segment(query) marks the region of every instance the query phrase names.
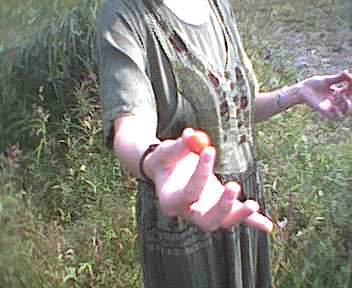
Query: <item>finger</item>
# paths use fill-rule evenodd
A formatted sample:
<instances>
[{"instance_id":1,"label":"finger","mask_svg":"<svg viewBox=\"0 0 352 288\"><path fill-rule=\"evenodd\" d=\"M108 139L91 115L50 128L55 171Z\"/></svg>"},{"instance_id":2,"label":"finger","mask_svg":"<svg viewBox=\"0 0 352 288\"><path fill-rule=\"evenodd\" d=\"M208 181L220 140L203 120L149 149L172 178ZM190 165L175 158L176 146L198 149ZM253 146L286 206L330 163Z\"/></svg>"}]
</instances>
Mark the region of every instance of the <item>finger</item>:
<instances>
[{"instance_id":1,"label":"finger","mask_svg":"<svg viewBox=\"0 0 352 288\"><path fill-rule=\"evenodd\" d=\"M224 218L230 213L232 208L235 201L241 203L236 199L240 192L240 187L237 183L233 182L228 182L224 187L224 191L219 200L212 208L204 213L201 207L198 206L196 202L191 208L193 222L200 226L203 230L208 231L214 231L219 228Z\"/></svg>"},{"instance_id":2,"label":"finger","mask_svg":"<svg viewBox=\"0 0 352 288\"><path fill-rule=\"evenodd\" d=\"M348 96L344 96L345 100L347 104L348 109L348 113L352 113L352 96L350 99Z\"/></svg>"},{"instance_id":3,"label":"finger","mask_svg":"<svg viewBox=\"0 0 352 288\"><path fill-rule=\"evenodd\" d=\"M215 160L216 152L214 148L210 146L205 148L204 148L200 155L198 163L196 168L189 181L182 191L182 195L179 196L184 200L184 204L190 204L194 202L198 201L199 198L208 180L210 175L212 174ZM220 181L219 186L220 188Z\"/></svg>"},{"instance_id":4,"label":"finger","mask_svg":"<svg viewBox=\"0 0 352 288\"><path fill-rule=\"evenodd\" d=\"M352 93L352 85L350 85L342 88L338 88L334 89L333 97L330 97L331 103L335 108L336 115L340 118L347 116L347 114L351 112L352 100L351 98L350 100L348 96L351 90Z\"/></svg>"},{"instance_id":5,"label":"finger","mask_svg":"<svg viewBox=\"0 0 352 288\"><path fill-rule=\"evenodd\" d=\"M325 99L325 100L319 103L318 106L319 111L330 120L336 120L338 116L337 117L338 112L335 106L336 105L333 105L331 100L329 99Z\"/></svg>"},{"instance_id":6,"label":"finger","mask_svg":"<svg viewBox=\"0 0 352 288\"><path fill-rule=\"evenodd\" d=\"M351 78L350 74L346 71L345 71L338 74L332 75L328 75L324 77L324 80L327 85L331 86L338 83L345 81L350 81L351 79Z\"/></svg>"},{"instance_id":7,"label":"finger","mask_svg":"<svg viewBox=\"0 0 352 288\"><path fill-rule=\"evenodd\" d=\"M248 200L243 203L237 200L235 200L231 211L227 217L222 221L221 226L221 227L226 228L228 228L232 226L237 223L241 222L247 219L250 215L259 210L259 205L256 201L252 200Z\"/></svg>"},{"instance_id":8,"label":"finger","mask_svg":"<svg viewBox=\"0 0 352 288\"><path fill-rule=\"evenodd\" d=\"M163 155L165 155L165 159L169 159L168 160L171 164L173 163L177 163L177 162L185 157L191 152L189 148L187 143L189 138L193 136L195 132L195 130L191 128L187 128L185 129L184 129L182 134L178 139L174 140L168 140L163 142Z\"/></svg>"},{"instance_id":9,"label":"finger","mask_svg":"<svg viewBox=\"0 0 352 288\"><path fill-rule=\"evenodd\" d=\"M184 140L186 139L184 135L185 131L184 131L182 136L178 138L175 140L169 140L163 141L158 150L159 154L160 152L160 157L164 159L167 163L168 164L172 166L180 160L186 157L190 152L187 146L187 142ZM189 133L191 131L189 131L185 133Z\"/></svg>"},{"instance_id":10,"label":"finger","mask_svg":"<svg viewBox=\"0 0 352 288\"><path fill-rule=\"evenodd\" d=\"M337 115L341 117L339 118L343 118L345 117L350 113L351 113L352 106L352 102L351 99L348 98L347 95L341 95L339 101L336 105L336 107L338 111Z\"/></svg>"},{"instance_id":11,"label":"finger","mask_svg":"<svg viewBox=\"0 0 352 288\"><path fill-rule=\"evenodd\" d=\"M195 132L196 131L192 128L188 127L189 128L186 128L183 130L182 137L185 141L186 140L192 136Z\"/></svg>"},{"instance_id":12,"label":"finger","mask_svg":"<svg viewBox=\"0 0 352 288\"><path fill-rule=\"evenodd\" d=\"M247 224L248 224L265 232L271 232L273 229L273 224L271 220L265 216L257 212L253 213L246 219Z\"/></svg>"},{"instance_id":13,"label":"finger","mask_svg":"<svg viewBox=\"0 0 352 288\"><path fill-rule=\"evenodd\" d=\"M352 80L351 78L351 83L345 87L341 88L340 89L338 92L339 93L346 96L348 98L352 100ZM352 78L352 75L351 76Z\"/></svg>"}]
</instances>

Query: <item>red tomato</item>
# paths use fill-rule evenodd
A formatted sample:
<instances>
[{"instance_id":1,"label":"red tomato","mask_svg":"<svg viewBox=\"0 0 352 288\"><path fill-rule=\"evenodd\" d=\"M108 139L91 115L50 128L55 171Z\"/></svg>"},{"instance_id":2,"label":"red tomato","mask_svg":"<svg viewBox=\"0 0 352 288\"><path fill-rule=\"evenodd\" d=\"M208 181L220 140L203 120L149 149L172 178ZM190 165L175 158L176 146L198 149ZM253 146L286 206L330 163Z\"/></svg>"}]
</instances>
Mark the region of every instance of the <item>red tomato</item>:
<instances>
[{"instance_id":1,"label":"red tomato","mask_svg":"<svg viewBox=\"0 0 352 288\"><path fill-rule=\"evenodd\" d=\"M188 137L187 144L188 146L191 151L198 154L206 147L210 145L210 141L209 138L205 132L198 130L189 138Z\"/></svg>"}]
</instances>

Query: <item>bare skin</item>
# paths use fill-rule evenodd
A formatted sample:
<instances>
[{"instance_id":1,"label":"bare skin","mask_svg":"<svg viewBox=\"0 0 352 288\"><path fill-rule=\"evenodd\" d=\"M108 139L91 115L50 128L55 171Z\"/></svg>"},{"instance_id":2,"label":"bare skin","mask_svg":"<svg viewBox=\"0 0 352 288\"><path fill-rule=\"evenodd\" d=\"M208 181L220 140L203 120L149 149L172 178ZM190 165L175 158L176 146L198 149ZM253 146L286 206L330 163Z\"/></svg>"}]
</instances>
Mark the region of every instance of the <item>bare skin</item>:
<instances>
[{"instance_id":1,"label":"bare skin","mask_svg":"<svg viewBox=\"0 0 352 288\"><path fill-rule=\"evenodd\" d=\"M207 22L209 20L210 14L211 9L207 0L195 0L191 1L187 0L164 0L163 2L165 6L167 6L173 13L177 15L177 17L186 22L193 25L200 25ZM198 13L194 13L195 10ZM184 8L187 7L187 9Z\"/></svg>"},{"instance_id":2,"label":"bare skin","mask_svg":"<svg viewBox=\"0 0 352 288\"><path fill-rule=\"evenodd\" d=\"M283 89L283 96L280 107L278 107L276 99L278 91L266 93L261 93L256 97L254 105L255 113L255 121L260 122L265 120L276 114L281 112L295 105L304 103L314 110L321 112L326 117L331 120L335 120L347 116L352 110L351 99L347 96L352 94L352 74L348 70L336 75L327 75L310 77L296 84ZM344 84L344 88L337 88L338 84Z\"/></svg>"}]
</instances>

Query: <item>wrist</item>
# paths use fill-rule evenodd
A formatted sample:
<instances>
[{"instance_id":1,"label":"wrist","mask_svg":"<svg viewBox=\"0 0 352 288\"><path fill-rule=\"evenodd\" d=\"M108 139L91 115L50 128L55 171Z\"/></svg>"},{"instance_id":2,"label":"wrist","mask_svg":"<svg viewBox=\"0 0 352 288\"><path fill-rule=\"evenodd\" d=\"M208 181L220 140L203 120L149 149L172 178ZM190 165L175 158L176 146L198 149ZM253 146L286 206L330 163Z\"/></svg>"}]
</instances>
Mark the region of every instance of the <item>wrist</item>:
<instances>
[{"instance_id":1,"label":"wrist","mask_svg":"<svg viewBox=\"0 0 352 288\"><path fill-rule=\"evenodd\" d=\"M141 178L142 180L146 182L150 182L154 183L154 175L153 170L154 171L153 167L150 162L150 157L151 155L158 146L159 145L157 142L156 144L152 144L146 149L142 155L140 160L139 167Z\"/></svg>"},{"instance_id":2,"label":"wrist","mask_svg":"<svg viewBox=\"0 0 352 288\"><path fill-rule=\"evenodd\" d=\"M276 99L276 103L279 110L285 110L293 106L300 104L304 102L303 98L303 94L302 92L303 88L301 84L297 83L297 84L290 86L286 86L280 89L277 94Z\"/></svg>"},{"instance_id":3,"label":"wrist","mask_svg":"<svg viewBox=\"0 0 352 288\"><path fill-rule=\"evenodd\" d=\"M293 101L294 105L301 104L305 102L304 99L304 87L302 83L300 82L296 84L290 87L293 91Z\"/></svg>"}]
</instances>

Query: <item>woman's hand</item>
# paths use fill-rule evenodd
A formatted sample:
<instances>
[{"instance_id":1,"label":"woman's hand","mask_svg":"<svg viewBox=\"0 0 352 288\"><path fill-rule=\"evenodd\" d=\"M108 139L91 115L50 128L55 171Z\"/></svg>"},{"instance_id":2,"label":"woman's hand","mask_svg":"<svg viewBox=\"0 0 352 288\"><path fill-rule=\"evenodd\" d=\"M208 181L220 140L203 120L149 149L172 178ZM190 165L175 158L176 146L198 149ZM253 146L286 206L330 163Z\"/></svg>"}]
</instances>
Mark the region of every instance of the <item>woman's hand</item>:
<instances>
[{"instance_id":1,"label":"woman's hand","mask_svg":"<svg viewBox=\"0 0 352 288\"><path fill-rule=\"evenodd\" d=\"M314 76L299 83L301 86L302 99L312 108L319 111L328 118L332 120L343 118L352 112L352 74L346 71L336 75Z\"/></svg>"},{"instance_id":2,"label":"woman's hand","mask_svg":"<svg viewBox=\"0 0 352 288\"><path fill-rule=\"evenodd\" d=\"M270 220L261 214L258 213L259 207L258 203L252 200L248 200L243 203L237 200L241 191L240 185L232 181L223 186L213 173L213 169L216 151L213 147L209 146L203 149L199 155L191 152L187 144L188 139L196 132L189 128L184 130L182 137L175 140L167 140L161 143L154 152L146 157L143 167L145 172L154 182L160 206L164 213L169 217L178 216L199 226L206 231L213 231L219 228L226 228L230 227L236 223L243 221L265 231L271 231L273 226Z\"/></svg>"}]
</instances>

